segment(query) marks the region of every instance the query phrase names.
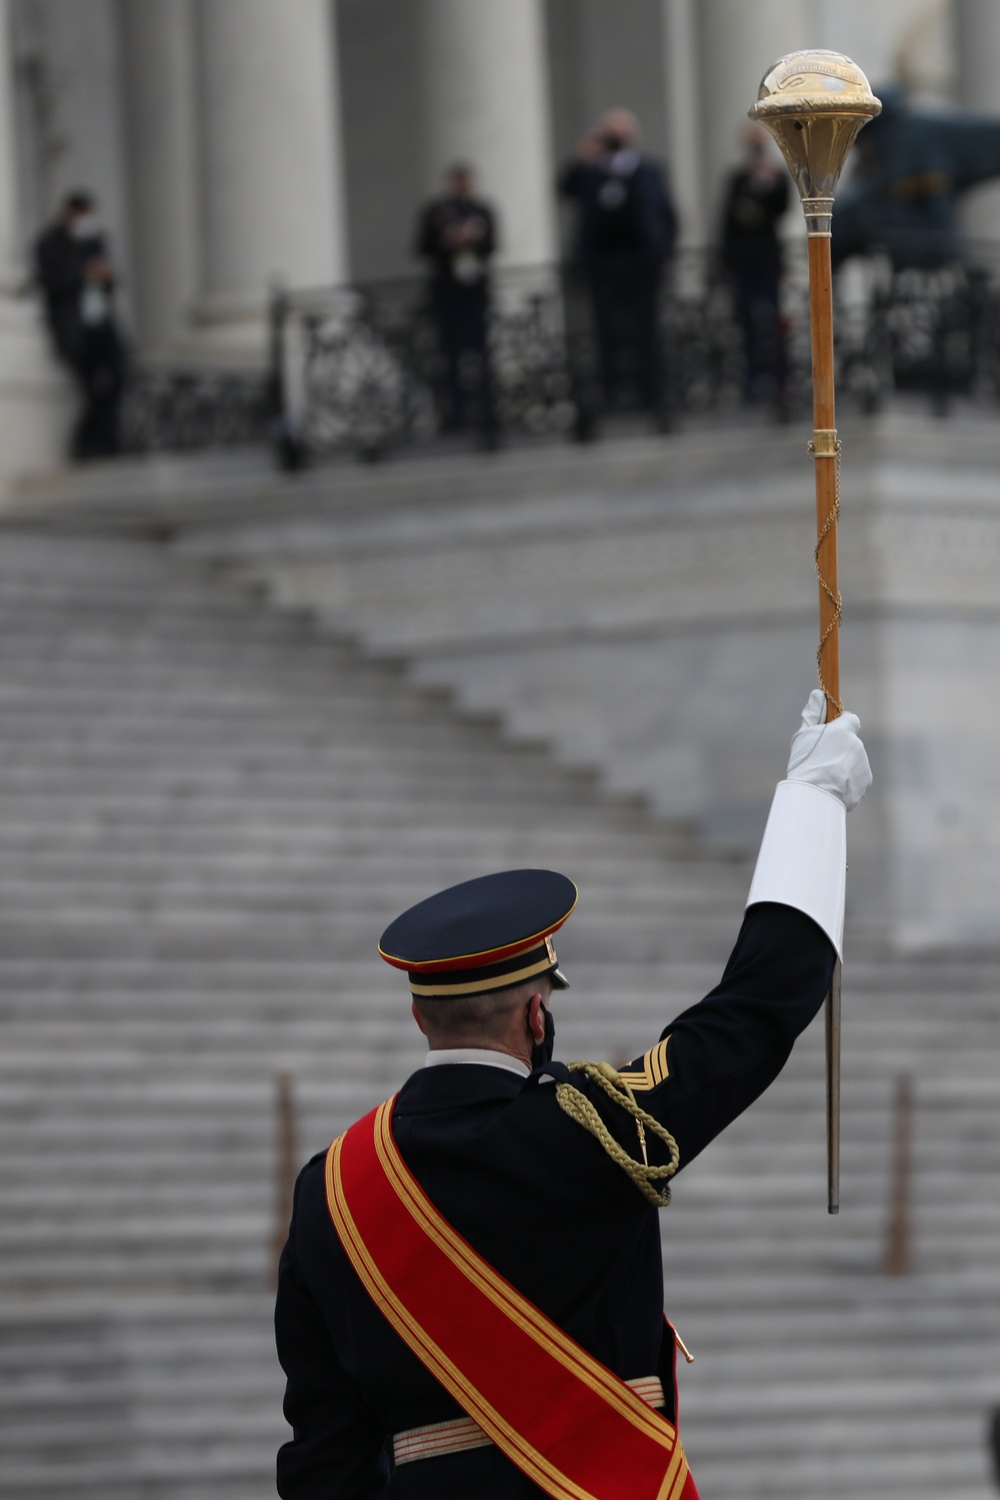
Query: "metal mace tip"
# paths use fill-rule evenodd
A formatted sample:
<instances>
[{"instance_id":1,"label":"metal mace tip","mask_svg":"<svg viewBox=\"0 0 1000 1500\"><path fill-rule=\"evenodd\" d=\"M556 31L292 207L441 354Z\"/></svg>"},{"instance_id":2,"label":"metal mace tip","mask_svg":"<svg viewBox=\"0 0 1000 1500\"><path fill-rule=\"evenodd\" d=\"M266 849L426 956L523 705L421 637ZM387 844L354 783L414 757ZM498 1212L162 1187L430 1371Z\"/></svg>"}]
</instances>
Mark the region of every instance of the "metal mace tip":
<instances>
[{"instance_id":1,"label":"metal mace tip","mask_svg":"<svg viewBox=\"0 0 1000 1500\"><path fill-rule=\"evenodd\" d=\"M873 94L866 76L846 55L820 49L792 53L778 60L763 76L757 99L747 113L766 127L774 137L796 181L810 233L828 234L834 193L848 153L862 127L881 112L881 103Z\"/></svg>"}]
</instances>

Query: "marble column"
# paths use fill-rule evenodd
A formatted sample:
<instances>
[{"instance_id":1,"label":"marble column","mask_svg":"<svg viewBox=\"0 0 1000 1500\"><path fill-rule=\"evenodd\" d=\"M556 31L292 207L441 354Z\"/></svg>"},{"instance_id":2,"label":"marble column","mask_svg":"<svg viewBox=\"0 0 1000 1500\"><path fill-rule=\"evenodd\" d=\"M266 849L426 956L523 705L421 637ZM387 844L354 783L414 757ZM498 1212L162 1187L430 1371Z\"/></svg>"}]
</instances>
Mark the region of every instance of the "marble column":
<instances>
[{"instance_id":1,"label":"marble column","mask_svg":"<svg viewBox=\"0 0 1000 1500\"><path fill-rule=\"evenodd\" d=\"M324 285L345 278L341 135L334 12L329 0L295 0L293 25L286 6L273 0L198 0L196 16L200 79L202 262L201 316L205 323L238 336L241 328L258 338L269 285L279 278L294 286Z\"/></svg>"},{"instance_id":2,"label":"marble column","mask_svg":"<svg viewBox=\"0 0 1000 1500\"><path fill-rule=\"evenodd\" d=\"M185 333L197 294L199 272L195 38L192 0L120 0L119 12L123 61L126 164L132 258L130 277L135 336L141 352L147 355L165 351Z\"/></svg>"},{"instance_id":3,"label":"marble column","mask_svg":"<svg viewBox=\"0 0 1000 1500\"><path fill-rule=\"evenodd\" d=\"M514 265L544 264L555 257L554 168L551 148L544 32L540 0L422 0L422 64L424 88L423 180L425 193L439 192L447 165L460 160L473 165L481 194L495 205L499 216L502 261Z\"/></svg>"},{"instance_id":4,"label":"marble column","mask_svg":"<svg viewBox=\"0 0 1000 1500\"><path fill-rule=\"evenodd\" d=\"M699 247L706 243L710 232L703 161L704 150L701 116L701 85L698 39L697 0L661 0L668 159L672 192L679 211L681 245Z\"/></svg>"},{"instance_id":5,"label":"marble column","mask_svg":"<svg viewBox=\"0 0 1000 1500\"><path fill-rule=\"evenodd\" d=\"M64 450L71 417L71 393L68 383L51 354L37 299L25 296L26 270L24 252L28 237L19 219L10 0L0 0L0 505L21 473L55 464Z\"/></svg>"},{"instance_id":6,"label":"marble column","mask_svg":"<svg viewBox=\"0 0 1000 1500\"><path fill-rule=\"evenodd\" d=\"M764 73L779 56L816 45L810 26L811 8L806 0L698 0L700 66L698 90L708 226L714 233L727 171L741 159L740 135Z\"/></svg>"},{"instance_id":7,"label":"marble column","mask_svg":"<svg viewBox=\"0 0 1000 1500\"><path fill-rule=\"evenodd\" d=\"M995 0L955 0L954 11L960 104L963 108L986 115L1000 116L1000 7ZM1000 182L993 182L974 191L964 200L963 213L966 230L973 237L1000 240Z\"/></svg>"},{"instance_id":8,"label":"marble column","mask_svg":"<svg viewBox=\"0 0 1000 1500\"><path fill-rule=\"evenodd\" d=\"M15 139L15 113L13 93L13 60L11 40L10 0L0 0L0 295L12 293L24 280L18 218L17 162Z\"/></svg>"}]
</instances>

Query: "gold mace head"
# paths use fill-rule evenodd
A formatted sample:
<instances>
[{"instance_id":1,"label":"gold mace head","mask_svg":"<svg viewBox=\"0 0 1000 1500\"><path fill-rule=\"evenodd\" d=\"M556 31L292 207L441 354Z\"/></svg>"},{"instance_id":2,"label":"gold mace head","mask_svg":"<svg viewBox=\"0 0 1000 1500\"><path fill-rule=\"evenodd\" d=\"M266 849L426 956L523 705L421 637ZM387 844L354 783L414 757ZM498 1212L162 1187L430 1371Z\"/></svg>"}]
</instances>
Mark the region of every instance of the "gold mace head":
<instances>
[{"instance_id":1,"label":"gold mace head","mask_svg":"<svg viewBox=\"0 0 1000 1500\"><path fill-rule=\"evenodd\" d=\"M834 191L848 153L862 127L881 112L881 103L874 95L863 72L847 56L820 49L792 53L778 60L765 74L749 115L771 131L796 181L810 234L829 235Z\"/></svg>"}]
</instances>

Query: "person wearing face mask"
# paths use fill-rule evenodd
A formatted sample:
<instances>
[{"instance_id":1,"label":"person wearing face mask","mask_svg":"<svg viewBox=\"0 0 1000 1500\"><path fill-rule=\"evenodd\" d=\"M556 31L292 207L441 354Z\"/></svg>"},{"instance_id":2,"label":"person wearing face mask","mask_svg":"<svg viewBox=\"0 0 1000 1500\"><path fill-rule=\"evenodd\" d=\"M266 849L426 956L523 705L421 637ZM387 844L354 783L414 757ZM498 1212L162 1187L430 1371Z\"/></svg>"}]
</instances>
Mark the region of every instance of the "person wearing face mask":
<instances>
[{"instance_id":1,"label":"person wearing face mask","mask_svg":"<svg viewBox=\"0 0 1000 1500\"><path fill-rule=\"evenodd\" d=\"M665 402L659 307L663 270L673 253L677 232L677 217L662 168L640 152L640 125L633 112L622 107L606 112L595 131L582 140L575 160L563 171L558 184L560 195L573 200L577 209L572 258L589 293L605 408L613 409L627 399L630 386L663 429L670 424Z\"/></svg>"},{"instance_id":2,"label":"person wearing face mask","mask_svg":"<svg viewBox=\"0 0 1000 1500\"><path fill-rule=\"evenodd\" d=\"M489 346L491 264L498 242L496 213L476 192L473 168L465 164L454 164L446 173L444 193L427 204L420 213L415 243L416 253L425 260L430 271L429 302L446 371L444 429L456 432L466 429L474 412L483 447L495 447L499 434Z\"/></svg>"},{"instance_id":3,"label":"person wearing face mask","mask_svg":"<svg viewBox=\"0 0 1000 1500\"><path fill-rule=\"evenodd\" d=\"M125 371L125 352L113 305L116 277L92 194L76 190L66 196L56 221L38 238L35 247L35 271L55 352L74 374L84 400L72 440L71 455L79 460L112 456L120 450L119 417Z\"/></svg>"},{"instance_id":4,"label":"person wearing face mask","mask_svg":"<svg viewBox=\"0 0 1000 1500\"><path fill-rule=\"evenodd\" d=\"M553 941L578 902L574 882L557 872L527 868L479 877L431 896L395 919L380 939L380 956L408 976L415 1022L429 1043L426 1062L393 1097L306 1165L297 1182L289 1237L280 1261L275 1321L278 1353L287 1377L284 1409L293 1434L278 1456L278 1491L284 1500L326 1500L331 1494L413 1500L513 1500L520 1496L586 1494L605 1500L698 1500L676 1429L675 1358L681 1342L664 1316L659 1219L673 1178L772 1083L828 992L843 930L846 813L865 793L872 778L854 714L824 725L824 695L814 691L792 743L787 777L776 790L736 946L714 991L671 1021L643 1055L621 1067L553 1062L554 998L568 988Z\"/></svg>"},{"instance_id":5,"label":"person wearing face mask","mask_svg":"<svg viewBox=\"0 0 1000 1500\"><path fill-rule=\"evenodd\" d=\"M744 354L743 395L745 403L760 401L770 403L779 417L785 414L787 363L785 331L780 308L780 291L783 263L779 226L789 203L789 172L775 152L769 133L755 121L744 129L745 160L729 177L724 196L721 237L722 260L732 286L734 314L741 330Z\"/></svg>"}]
</instances>

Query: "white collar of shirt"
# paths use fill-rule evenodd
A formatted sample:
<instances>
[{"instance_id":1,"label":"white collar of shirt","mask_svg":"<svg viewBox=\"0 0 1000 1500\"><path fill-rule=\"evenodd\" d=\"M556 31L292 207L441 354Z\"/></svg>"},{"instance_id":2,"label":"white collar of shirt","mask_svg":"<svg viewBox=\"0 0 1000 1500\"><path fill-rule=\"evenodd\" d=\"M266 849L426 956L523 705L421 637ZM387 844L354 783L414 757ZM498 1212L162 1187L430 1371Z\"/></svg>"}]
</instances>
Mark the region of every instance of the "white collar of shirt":
<instances>
[{"instance_id":1,"label":"white collar of shirt","mask_svg":"<svg viewBox=\"0 0 1000 1500\"><path fill-rule=\"evenodd\" d=\"M530 1069L524 1062L507 1053L495 1050L480 1048L457 1048L428 1051L424 1065L428 1067L455 1064L472 1064L503 1069L525 1078L530 1077Z\"/></svg>"}]
</instances>

